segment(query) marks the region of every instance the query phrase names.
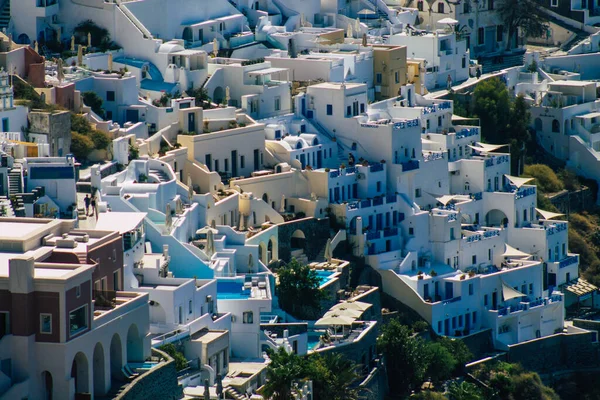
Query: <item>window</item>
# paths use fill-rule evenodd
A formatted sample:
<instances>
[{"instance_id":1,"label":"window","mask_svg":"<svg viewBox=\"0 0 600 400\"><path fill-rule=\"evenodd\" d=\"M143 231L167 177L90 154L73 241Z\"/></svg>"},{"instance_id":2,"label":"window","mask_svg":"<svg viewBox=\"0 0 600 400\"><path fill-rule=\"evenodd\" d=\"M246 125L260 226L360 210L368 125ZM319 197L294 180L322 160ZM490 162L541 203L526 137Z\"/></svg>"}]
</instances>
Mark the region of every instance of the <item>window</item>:
<instances>
[{"instance_id":1,"label":"window","mask_svg":"<svg viewBox=\"0 0 600 400\"><path fill-rule=\"evenodd\" d=\"M499 190L499 177L496 176L494 179L494 190L497 191Z\"/></svg>"},{"instance_id":2,"label":"window","mask_svg":"<svg viewBox=\"0 0 600 400\"><path fill-rule=\"evenodd\" d=\"M426 127L429 131L430 127L430 121L428 118L426 121Z\"/></svg>"},{"instance_id":3,"label":"window","mask_svg":"<svg viewBox=\"0 0 600 400\"><path fill-rule=\"evenodd\" d=\"M274 105L275 111L280 111L281 109L281 99L278 95L274 100Z\"/></svg>"},{"instance_id":4,"label":"window","mask_svg":"<svg viewBox=\"0 0 600 400\"><path fill-rule=\"evenodd\" d=\"M409 227L408 233L410 234L408 235L412 235L410 236L414 235L414 229L413 227Z\"/></svg>"},{"instance_id":5,"label":"window","mask_svg":"<svg viewBox=\"0 0 600 400\"><path fill-rule=\"evenodd\" d=\"M246 324L253 324L253 312L251 311L246 311L248 312L243 312L243 323Z\"/></svg>"},{"instance_id":6,"label":"window","mask_svg":"<svg viewBox=\"0 0 600 400\"><path fill-rule=\"evenodd\" d=\"M503 39L503 25L498 25L496 29L496 40L497 42L501 42Z\"/></svg>"},{"instance_id":7,"label":"window","mask_svg":"<svg viewBox=\"0 0 600 400\"><path fill-rule=\"evenodd\" d=\"M484 306L486 306L487 308L488 304L488 296L486 293L484 296ZM473 319L475 322L475 317Z\"/></svg>"},{"instance_id":8,"label":"window","mask_svg":"<svg viewBox=\"0 0 600 400\"><path fill-rule=\"evenodd\" d=\"M113 272L113 287L115 291L117 291L121 290L121 284L120 286L121 278L121 270L117 270Z\"/></svg>"},{"instance_id":9,"label":"window","mask_svg":"<svg viewBox=\"0 0 600 400\"><path fill-rule=\"evenodd\" d=\"M438 116L438 127L441 127L442 123L442 117L440 116Z\"/></svg>"},{"instance_id":10,"label":"window","mask_svg":"<svg viewBox=\"0 0 600 400\"><path fill-rule=\"evenodd\" d=\"M69 313L69 324L70 328L69 330L70 338L77 334L87 329L87 305L85 305Z\"/></svg>"},{"instance_id":11,"label":"window","mask_svg":"<svg viewBox=\"0 0 600 400\"><path fill-rule=\"evenodd\" d=\"M437 12L440 13L444 13L444 3L440 1L441 2L438 2L437 8Z\"/></svg>"},{"instance_id":12,"label":"window","mask_svg":"<svg viewBox=\"0 0 600 400\"><path fill-rule=\"evenodd\" d=\"M377 73L376 76L376 82L377 84L381 84L382 82L382 75L381 73Z\"/></svg>"},{"instance_id":13,"label":"window","mask_svg":"<svg viewBox=\"0 0 600 400\"><path fill-rule=\"evenodd\" d=\"M417 2L417 7L418 11L423 11L424 7L423 6L423 0L422 2L421 0Z\"/></svg>"},{"instance_id":14,"label":"window","mask_svg":"<svg viewBox=\"0 0 600 400\"><path fill-rule=\"evenodd\" d=\"M41 314L40 315L40 333L45 334L52 334L52 315L50 314L43 313Z\"/></svg>"},{"instance_id":15,"label":"window","mask_svg":"<svg viewBox=\"0 0 600 400\"><path fill-rule=\"evenodd\" d=\"M568 255L566 253L566 243L563 243L562 246L562 252L563 256L564 256Z\"/></svg>"},{"instance_id":16,"label":"window","mask_svg":"<svg viewBox=\"0 0 600 400\"><path fill-rule=\"evenodd\" d=\"M347 106L347 112L346 114L348 117L352 115L352 108L351 106Z\"/></svg>"},{"instance_id":17,"label":"window","mask_svg":"<svg viewBox=\"0 0 600 400\"><path fill-rule=\"evenodd\" d=\"M188 305L188 310L189 314L192 314L193 311L192 300L189 300Z\"/></svg>"},{"instance_id":18,"label":"window","mask_svg":"<svg viewBox=\"0 0 600 400\"><path fill-rule=\"evenodd\" d=\"M476 321L476 317L477 315L475 310L472 314L472 320L474 324Z\"/></svg>"},{"instance_id":19,"label":"window","mask_svg":"<svg viewBox=\"0 0 600 400\"><path fill-rule=\"evenodd\" d=\"M494 0L488 0L488 10L493 10L494 8Z\"/></svg>"},{"instance_id":20,"label":"window","mask_svg":"<svg viewBox=\"0 0 600 400\"><path fill-rule=\"evenodd\" d=\"M81 294L81 289L80 285L75 287L76 298L79 298Z\"/></svg>"},{"instance_id":21,"label":"window","mask_svg":"<svg viewBox=\"0 0 600 400\"><path fill-rule=\"evenodd\" d=\"M327 104L326 109L327 115L332 115L333 113L333 106L331 104Z\"/></svg>"},{"instance_id":22,"label":"window","mask_svg":"<svg viewBox=\"0 0 600 400\"><path fill-rule=\"evenodd\" d=\"M415 196L416 198L420 198L421 196L421 190L422 189L419 188L415 189Z\"/></svg>"},{"instance_id":23,"label":"window","mask_svg":"<svg viewBox=\"0 0 600 400\"><path fill-rule=\"evenodd\" d=\"M218 172L219 170L219 160L215 160L214 163L214 170Z\"/></svg>"},{"instance_id":24,"label":"window","mask_svg":"<svg viewBox=\"0 0 600 400\"><path fill-rule=\"evenodd\" d=\"M463 13L466 14L470 13L470 5L469 1L465 1L463 4Z\"/></svg>"},{"instance_id":25,"label":"window","mask_svg":"<svg viewBox=\"0 0 600 400\"><path fill-rule=\"evenodd\" d=\"M360 105L360 112L363 113L365 112L365 105L366 104L362 103Z\"/></svg>"},{"instance_id":26,"label":"window","mask_svg":"<svg viewBox=\"0 0 600 400\"><path fill-rule=\"evenodd\" d=\"M551 7L558 7L558 0L551 0Z\"/></svg>"},{"instance_id":27,"label":"window","mask_svg":"<svg viewBox=\"0 0 600 400\"><path fill-rule=\"evenodd\" d=\"M465 182L464 187L466 192L470 191L470 184L467 180L467 182Z\"/></svg>"},{"instance_id":28,"label":"window","mask_svg":"<svg viewBox=\"0 0 600 400\"><path fill-rule=\"evenodd\" d=\"M485 28L481 27L479 28L478 29L477 40L477 44L479 45L483 45L484 43L484 29Z\"/></svg>"},{"instance_id":29,"label":"window","mask_svg":"<svg viewBox=\"0 0 600 400\"><path fill-rule=\"evenodd\" d=\"M105 114L106 120L112 120L113 116L112 111L106 111Z\"/></svg>"},{"instance_id":30,"label":"window","mask_svg":"<svg viewBox=\"0 0 600 400\"><path fill-rule=\"evenodd\" d=\"M466 68L466 57L463 57L462 60L462 68Z\"/></svg>"},{"instance_id":31,"label":"window","mask_svg":"<svg viewBox=\"0 0 600 400\"><path fill-rule=\"evenodd\" d=\"M469 295L473 295L474 293L474 287L473 283L469 283L469 285L468 289Z\"/></svg>"},{"instance_id":32,"label":"window","mask_svg":"<svg viewBox=\"0 0 600 400\"><path fill-rule=\"evenodd\" d=\"M225 159L224 162L224 171L229 171L229 159Z\"/></svg>"},{"instance_id":33,"label":"window","mask_svg":"<svg viewBox=\"0 0 600 400\"><path fill-rule=\"evenodd\" d=\"M399 73L397 70L395 73L395 82L396 84L400 83Z\"/></svg>"},{"instance_id":34,"label":"window","mask_svg":"<svg viewBox=\"0 0 600 400\"><path fill-rule=\"evenodd\" d=\"M245 168L245 156L241 155L243 156L240 156L240 166L241 168Z\"/></svg>"},{"instance_id":35,"label":"window","mask_svg":"<svg viewBox=\"0 0 600 400\"><path fill-rule=\"evenodd\" d=\"M554 119L552 122L552 132L556 133L560 133L560 124L558 120Z\"/></svg>"},{"instance_id":36,"label":"window","mask_svg":"<svg viewBox=\"0 0 600 400\"><path fill-rule=\"evenodd\" d=\"M113 91L107 91L106 94L106 101L113 102L115 101L115 92Z\"/></svg>"},{"instance_id":37,"label":"window","mask_svg":"<svg viewBox=\"0 0 600 400\"><path fill-rule=\"evenodd\" d=\"M492 189L491 178L489 178L487 182L487 191L492 191Z\"/></svg>"},{"instance_id":38,"label":"window","mask_svg":"<svg viewBox=\"0 0 600 400\"><path fill-rule=\"evenodd\" d=\"M476 264L477 262L477 257L478 256L474 255L472 257L472 264Z\"/></svg>"},{"instance_id":39,"label":"window","mask_svg":"<svg viewBox=\"0 0 600 400\"><path fill-rule=\"evenodd\" d=\"M529 285L529 295L533 295L533 285L531 282Z\"/></svg>"}]
</instances>

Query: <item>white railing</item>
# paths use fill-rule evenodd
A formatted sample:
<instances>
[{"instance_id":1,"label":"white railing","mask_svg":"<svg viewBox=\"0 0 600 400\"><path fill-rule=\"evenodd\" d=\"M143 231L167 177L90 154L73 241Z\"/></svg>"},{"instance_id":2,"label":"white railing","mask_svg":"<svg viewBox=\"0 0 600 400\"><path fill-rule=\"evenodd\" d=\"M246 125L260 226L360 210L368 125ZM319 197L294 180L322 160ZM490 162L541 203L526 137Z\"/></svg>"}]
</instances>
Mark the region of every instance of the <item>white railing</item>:
<instances>
[{"instance_id":1,"label":"white railing","mask_svg":"<svg viewBox=\"0 0 600 400\"><path fill-rule=\"evenodd\" d=\"M144 36L144 38L152 39L153 37L151 33L135 16L132 12L125 7L122 6L123 0L115 0L117 6L123 13L133 24Z\"/></svg>"}]
</instances>

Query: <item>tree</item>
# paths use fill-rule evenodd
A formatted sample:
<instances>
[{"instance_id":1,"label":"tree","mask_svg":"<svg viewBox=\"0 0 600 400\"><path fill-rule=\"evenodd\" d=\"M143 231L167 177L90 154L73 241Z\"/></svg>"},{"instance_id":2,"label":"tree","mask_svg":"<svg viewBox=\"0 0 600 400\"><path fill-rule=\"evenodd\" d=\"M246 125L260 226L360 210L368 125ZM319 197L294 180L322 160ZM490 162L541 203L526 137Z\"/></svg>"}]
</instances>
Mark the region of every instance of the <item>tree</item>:
<instances>
[{"instance_id":1,"label":"tree","mask_svg":"<svg viewBox=\"0 0 600 400\"><path fill-rule=\"evenodd\" d=\"M314 400L356 400L358 397L358 390L351 385L359 376L356 371L357 367L352 361L347 359L338 353L329 353L324 356L317 355L309 357L306 366L306 378L313 380Z\"/></svg>"},{"instance_id":2,"label":"tree","mask_svg":"<svg viewBox=\"0 0 600 400\"><path fill-rule=\"evenodd\" d=\"M377 341L379 351L385 354L388 378L391 392L401 394L409 393L411 389L420 385L423 381L428 366L429 360L427 356L426 346L423 340L412 336L412 332L409 327L400 324L399 320L393 319L387 325L382 328L380 336Z\"/></svg>"},{"instance_id":3,"label":"tree","mask_svg":"<svg viewBox=\"0 0 600 400\"><path fill-rule=\"evenodd\" d=\"M510 113L510 101L508 91L506 86L498 77L494 77L481 81L476 87L474 93L475 102L474 105L474 114L479 118L482 132L488 142L496 144L502 144L507 143L506 136L507 117Z\"/></svg>"},{"instance_id":4,"label":"tree","mask_svg":"<svg viewBox=\"0 0 600 400\"><path fill-rule=\"evenodd\" d=\"M262 393L266 398L276 400L285 400L292 399L291 393L293 382L301 378L304 373L303 361L300 357L293 353L288 353L282 346L275 351L271 350L267 351L271 360L267 368L267 381L263 387Z\"/></svg>"},{"instance_id":5,"label":"tree","mask_svg":"<svg viewBox=\"0 0 600 400\"><path fill-rule=\"evenodd\" d=\"M72 132L71 141L70 151L74 154L76 159L81 160L85 160L89 154L94 148L94 144L90 138L82 134L76 132Z\"/></svg>"},{"instance_id":6,"label":"tree","mask_svg":"<svg viewBox=\"0 0 600 400\"><path fill-rule=\"evenodd\" d=\"M520 31L526 36L537 37L541 36L546 32L548 19L546 15L542 12L543 7L536 0L500 0L497 4L497 12L504 23L505 28L508 28L508 35L506 43L506 50L510 49L513 38Z\"/></svg>"},{"instance_id":7,"label":"tree","mask_svg":"<svg viewBox=\"0 0 600 400\"><path fill-rule=\"evenodd\" d=\"M528 127L530 119L529 107L522 95L518 95L511 105L509 120L506 128L510 139L511 159L511 165L513 173L518 176L522 173L525 161L525 155L527 151L527 146L532 144L531 137Z\"/></svg>"},{"instance_id":8,"label":"tree","mask_svg":"<svg viewBox=\"0 0 600 400\"><path fill-rule=\"evenodd\" d=\"M463 374L465 365L469 362L473 360L473 356L470 350L462 340L448 338L450 337L439 337L438 342L447 349L454 358L456 362L455 368L452 374L456 376Z\"/></svg>"},{"instance_id":9,"label":"tree","mask_svg":"<svg viewBox=\"0 0 600 400\"><path fill-rule=\"evenodd\" d=\"M449 388L448 393L450 400L482 400L483 398L482 394L479 389L475 385L465 381L464 381L459 384L453 381Z\"/></svg>"},{"instance_id":10,"label":"tree","mask_svg":"<svg viewBox=\"0 0 600 400\"><path fill-rule=\"evenodd\" d=\"M79 133L86 134L93 130L92 129L91 125L87 119L87 118L79 114L71 113L71 130Z\"/></svg>"},{"instance_id":11,"label":"tree","mask_svg":"<svg viewBox=\"0 0 600 400\"><path fill-rule=\"evenodd\" d=\"M426 372L428 377L430 377L432 382L435 384L450 378L457 365L457 362L448 348L443 345L439 342L429 343L427 347L427 355L429 359L428 367Z\"/></svg>"},{"instance_id":12,"label":"tree","mask_svg":"<svg viewBox=\"0 0 600 400\"><path fill-rule=\"evenodd\" d=\"M92 141L94 144L95 149L104 150L102 149L107 149L111 142L111 140L107 134L104 132L95 130L91 132L90 137Z\"/></svg>"},{"instance_id":13,"label":"tree","mask_svg":"<svg viewBox=\"0 0 600 400\"><path fill-rule=\"evenodd\" d=\"M82 94L84 104L90 107L94 113L101 117L104 117L104 110L102 109L103 101L96 93L91 91L87 91Z\"/></svg>"},{"instance_id":14,"label":"tree","mask_svg":"<svg viewBox=\"0 0 600 400\"><path fill-rule=\"evenodd\" d=\"M314 317L320 310L321 302L326 296L324 292L319 289L320 281L315 271L308 266L300 264L296 259L292 259L288 264L283 267L278 269L277 273L279 283L276 288L278 295L280 307L287 312L297 318L306 319Z\"/></svg>"},{"instance_id":15,"label":"tree","mask_svg":"<svg viewBox=\"0 0 600 400\"><path fill-rule=\"evenodd\" d=\"M169 343L161 346L158 349L166 353L170 356L175 360L175 366L177 371L180 371L188 367L188 362L183 353L173 344Z\"/></svg>"},{"instance_id":16,"label":"tree","mask_svg":"<svg viewBox=\"0 0 600 400\"><path fill-rule=\"evenodd\" d=\"M525 166L523 176L531 177L535 178L535 183L539 191L543 193L555 193L563 190L564 186L555 173L549 166L542 164L533 164Z\"/></svg>"},{"instance_id":17,"label":"tree","mask_svg":"<svg viewBox=\"0 0 600 400\"><path fill-rule=\"evenodd\" d=\"M445 396L441 393L433 391L426 390L418 393L413 396L410 397L410 400L447 400L447 397Z\"/></svg>"}]
</instances>

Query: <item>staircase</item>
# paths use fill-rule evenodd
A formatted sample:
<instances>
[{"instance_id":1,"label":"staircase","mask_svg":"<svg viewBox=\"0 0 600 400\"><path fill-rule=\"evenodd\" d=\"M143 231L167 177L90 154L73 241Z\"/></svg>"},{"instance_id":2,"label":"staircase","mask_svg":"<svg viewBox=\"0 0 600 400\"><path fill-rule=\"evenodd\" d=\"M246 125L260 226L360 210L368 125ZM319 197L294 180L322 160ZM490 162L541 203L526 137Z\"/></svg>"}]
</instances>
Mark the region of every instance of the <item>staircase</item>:
<instances>
[{"instance_id":1,"label":"staircase","mask_svg":"<svg viewBox=\"0 0 600 400\"><path fill-rule=\"evenodd\" d=\"M519 54L494 56L486 57L482 57L481 61L483 74L491 73L497 71L516 66L523 65L524 53Z\"/></svg>"},{"instance_id":2,"label":"staircase","mask_svg":"<svg viewBox=\"0 0 600 400\"><path fill-rule=\"evenodd\" d=\"M22 167L21 162L15 161L11 170L9 173L9 192L10 196L14 196L18 193L23 193L22 171Z\"/></svg>"},{"instance_id":3,"label":"staircase","mask_svg":"<svg viewBox=\"0 0 600 400\"><path fill-rule=\"evenodd\" d=\"M293 249L291 252L291 257L296 259L299 263L303 265L308 265L309 261L303 249Z\"/></svg>"},{"instance_id":4,"label":"staircase","mask_svg":"<svg viewBox=\"0 0 600 400\"><path fill-rule=\"evenodd\" d=\"M157 178L158 182L160 183L169 181L169 178L163 171L159 170L152 169L150 170L149 171L149 175L150 174Z\"/></svg>"},{"instance_id":5,"label":"staircase","mask_svg":"<svg viewBox=\"0 0 600 400\"><path fill-rule=\"evenodd\" d=\"M10 11L10 0L5 0L0 11L0 29L8 29L8 26L11 18Z\"/></svg>"},{"instance_id":6,"label":"staircase","mask_svg":"<svg viewBox=\"0 0 600 400\"><path fill-rule=\"evenodd\" d=\"M230 399L239 400L244 400L248 399L237 391L237 390L230 386L228 386L224 388L224 392L226 396L226 398Z\"/></svg>"}]
</instances>

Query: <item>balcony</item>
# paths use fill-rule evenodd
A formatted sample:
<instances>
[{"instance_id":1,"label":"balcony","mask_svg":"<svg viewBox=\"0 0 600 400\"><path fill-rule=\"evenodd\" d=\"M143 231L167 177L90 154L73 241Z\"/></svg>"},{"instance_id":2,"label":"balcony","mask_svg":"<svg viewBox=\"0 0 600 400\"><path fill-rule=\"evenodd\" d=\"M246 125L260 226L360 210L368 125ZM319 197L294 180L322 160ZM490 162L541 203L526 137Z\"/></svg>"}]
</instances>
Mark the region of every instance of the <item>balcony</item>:
<instances>
[{"instance_id":1,"label":"balcony","mask_svg":"<svg viewBox=\"0 0 600 400\"><path fill-rule=\"evenodd\" d=\"M568 257L562 261L559 262L559 269L561 269L567 267L571 265L579 262L579 256L577 255L568 256Z\"/></svg>"},{"instance_id":2,"label":"balcony","mask_svg":"<svg viewBox=\"0 0 600 400\"><path fill-rule=\"evenodd\" d=\"M399 163L402 165L402 171L405 172L417 169L419 168L419 161L417 160L410 160L408 161Z\"/></svg>"},{"instance_id":3,"label":"balcony","mask_svg":"<svg viewBox=\"0 0 600 400\"><path fill-rule=\"evenodd\" d=\"M92 330L96 328L128 313L137 308L147 306L148 300L148 294L144 293L117 291L93 291L94 307L92 326Z\"/></svg>"}]
</instances>

